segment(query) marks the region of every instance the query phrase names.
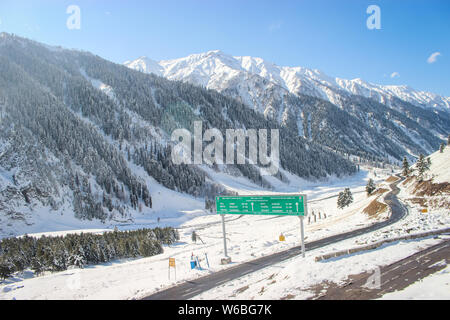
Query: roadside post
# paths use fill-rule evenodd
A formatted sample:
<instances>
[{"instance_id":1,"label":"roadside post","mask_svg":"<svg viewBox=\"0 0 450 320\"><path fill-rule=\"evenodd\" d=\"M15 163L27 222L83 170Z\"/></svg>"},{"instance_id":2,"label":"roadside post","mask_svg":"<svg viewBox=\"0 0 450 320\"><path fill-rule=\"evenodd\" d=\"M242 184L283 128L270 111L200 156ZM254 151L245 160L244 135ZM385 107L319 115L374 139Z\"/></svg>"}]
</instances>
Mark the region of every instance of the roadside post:
<instances>
[{"instance_id":1,"label":"roadside post","mask_svg":"<svg viewBox=\"0 0 450 320\"><path fill-rule=\"evenodd\" d=\"M222 219L222 229L223 233L224 251L224 257L221 261L222 264L227 264L231 263L231 259L228 255L227 250L226 236L225 221L225 214L223 214L221 215Z\"/></svg>"},{"instance_id":2,"label":"roadside post","mask_svg":"<svg viewBox=\"0 0 450 320\"><path fill-rule=\"evenodd\" d=\"M176 279L176 265L175 258L169 258L169 267L168 271L169 275L169 281L170 279L170 269L173 268L174 268L175 276L175 281Z\"/></svg>"},{"instance_id":3,"label":"roadside post","mask_svg":"<svg viewBox=\"0 0 450 320\"><path fill-rule=\"evenodd\" d=\"M197 267L198 270L203 270L203 269L200 264L200 262L198 256L196 256L195 259L196 259Z\"/></svg>"},{"instance_id":4,"label":"roadside post","mask_svg":"<svg viewBox=\"0 0 450 320\"><path fill-rule=\"evenodd\" d=\"M300 218L300 222L301 226L300 225L301 233L301 238L302 254L303 259L305 256L305 252L304 235L304 217L302 216L298 217Z\"/></svg>"},{"instance_id":5,"label":"roadside post","mask_svg":"<svg viewBox=\"0 0 450 320\"><path fill-rule=\"evenodd\" d=\"M305 258L305 252L304 233L304 217L308 215L307 197L305 194L304 197L303 209L304 209L303 215L300 215L301 227L301 237L302 253L302 257Z\"/></svg>"},{"instance_id":6,"label":"roadside post","mask_svg":"<svg viewBox=\"0 0 450 320\"><path fill-rule=\"evenodd\" d=\"M228 256L226 239L225 218L225 214L244 215L265 215L288 216L299 216L300 222L302 256L305 257L304 230L304 217L307 216L307 196L304 194L279 194L275 195L228 196L220 196L216 197L216 213L221 215L224 247L224 253L225 257L221 260L221 264L227 264L231 262L231 257Z\"/></svg>"}]
</instances>

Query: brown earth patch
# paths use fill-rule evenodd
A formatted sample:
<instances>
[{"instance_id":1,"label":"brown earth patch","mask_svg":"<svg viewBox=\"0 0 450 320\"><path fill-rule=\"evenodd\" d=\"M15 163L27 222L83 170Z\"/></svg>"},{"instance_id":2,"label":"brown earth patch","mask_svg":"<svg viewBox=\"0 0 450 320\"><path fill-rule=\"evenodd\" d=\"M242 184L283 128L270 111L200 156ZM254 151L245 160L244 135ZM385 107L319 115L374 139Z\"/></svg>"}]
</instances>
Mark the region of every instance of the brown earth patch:
<instances>
[{"instance_id":1,"label":"brown earth patch","mask_svg":"<svg viewBox=\"0 0 450 320\"><path fill-rule=\"evenodd\" d=\"M427 199L423 198L424 197L418 198L420 197L414 197L416 198L412 198L406 199L409 201L413 203L413 204L417 204L423 207L428 207L427 203Z\"/></svg>"},{"instance_id":2,"label":"brown earth patch","mask_svg":"<svg viewBox=\"0 0 450 320\"><path fill-rule=\"evenodd\" d=\"M275 277L275 274L273 274L266 279L271 280Z\"/></svg>"},{"instance_id":3,"label":"brown earth patch","mask_svg":"<svg viewBox=\"0 0 450 320\"><path fill-rule=\"evenodd\" d=\"M408 182L410 182L416 177L414 176L410 176L406 178L402 183L402 185L406 185L410 183Z\"/></svg>"},{"instance_id":4,"label":"brown earth patch","mask_svg":"<svg viewBox=\"0 0 450 320\"><path fill-rule=\"evenodd\" d=\"M381 195L389 191L388 189L381 188L379 189L378 189L371 194L373 195Z\"/></svg>"},{"instance_id":5,"label":"brown earth patch","mask_svg":"<svg viewBox=\"0 0 450 320\"><path fill-rule=\"evenodd\" d=\"M285 296L280 298L280 300L291 300L295 298L297 296L290 294L289 294Z\"/></svg>"},{"instance_id":6,"label":"brown earth patch","mask_svg":"<svg viewBox=\"0 0 450 320\"><path fill-rule=\"evenodd\" d=\"M314 300L326 294L330 288L335 288L340 286L336 283L328 280L325 280L322 282L314 285L305 289L305 291L312 292L313 296L307 299L310 300Z\"/></svg>"},{"instance_id":7,"label":"brown earth patch","mask_svg":"<svg viewBox=\"0 0 450 320\"><path fill-rule=\"evenodd\" d=\"M429 200L428 202L430 207L433 208L439 208L450 209L450 198L448 197L444 198L434 198Z\"/></svg>"},{"instance_id":8,"label":"brown earth patch","mask_svg":"<svg viewBox=\"0 0 450 320\"><path fill-rule=\"evenodd\" d=\"M399 178L395 176L391 176L385 180L387 181L385 182L391 183L396 182Z\"/></svg>"},{"instance_id":9,"label":"brown earth patch","mask_svg":"<svg viewBox=\"0 0 450 320\"><path fill-rule=\"evenodd\" d=\"M387 209L387 205L376 200L372 201L363 211L365 213L370 217L372 218L376 218L383 212Z\"/></svg>"},{"instance_id":10,"label":"brown earth patch","mask_svg":"<svg viewBox=\"0 0 450 320\"><path fill-rule=\"evenodd\" d=\"M230 296L233 297L237 297L235 296L244 292L249 289L249 286L247 285L245 286L240 288L235 291L233 295Z\"/></svg>"},{"instance_id":11,"label":"brown earth patch","mask_svg":"<svg viewBox=\"0 0 450 320\"><path fill-rule=\"evenodd\" d=\"M430 181L422 181L416 183L414 189L414 194L418 196L433 196L437 195L450 194L450 183L446 182L442 183L433 183Z\"/></svg>"}]
</instances>

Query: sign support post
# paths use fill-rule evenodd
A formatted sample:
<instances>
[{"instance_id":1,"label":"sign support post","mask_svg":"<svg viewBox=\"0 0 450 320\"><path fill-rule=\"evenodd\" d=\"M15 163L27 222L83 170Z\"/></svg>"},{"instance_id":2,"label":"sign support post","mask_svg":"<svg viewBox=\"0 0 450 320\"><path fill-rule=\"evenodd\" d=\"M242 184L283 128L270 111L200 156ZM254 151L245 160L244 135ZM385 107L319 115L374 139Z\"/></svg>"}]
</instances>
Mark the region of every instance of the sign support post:
<instances>
[{"instance_id":1,"label":"sign support post","mask_svg":"<svg viewBox=\"0 0 450 320\"><path fill-rule=\"evenodd\" d=\"M301 222L301 239L302 253L302 257L305 258L305 252L304 233L304 217L307 216L308 216L308 212L307 197L308 196L304 195L304 215L300 216L299 215Z\"/></svg>"},{"instance_id":2,"label":"sign support post","mask_svg":"<svg viewBox=\"0 0 450 320\"><path fill-rule=\"evenodd\" d=\"M302 253L302 257L305 258L305 251L304 234L304 217L302 216L298 217L300 218L301 230L301 239Z\"/></svg>"},{"instance_id":3,"label":"sign support post","mask_svg":"<svg viewBox=\"0 0 450 320\"><path fill-rule=\"evenodd\" d=\"M225 220L225 215L223 214L221 215L222 219L222 229L223 233L224 249L224 254L225 258L228 258L227 250L226 237Z\"/></svg>"},{"instance_id":4,"label":"sign support post","mask_svg":"<svg viewBox=\"0 0 450 320\"><path fill-rule=\"evenodd\" d=\"M225 221L225 214L221 214L222 218L222 227L223 233L224 251L224 258L221 259L221 264L225 265L231 263L231 259L228 255L227 249L226 238Z\"/></svg>"}]
</instances>

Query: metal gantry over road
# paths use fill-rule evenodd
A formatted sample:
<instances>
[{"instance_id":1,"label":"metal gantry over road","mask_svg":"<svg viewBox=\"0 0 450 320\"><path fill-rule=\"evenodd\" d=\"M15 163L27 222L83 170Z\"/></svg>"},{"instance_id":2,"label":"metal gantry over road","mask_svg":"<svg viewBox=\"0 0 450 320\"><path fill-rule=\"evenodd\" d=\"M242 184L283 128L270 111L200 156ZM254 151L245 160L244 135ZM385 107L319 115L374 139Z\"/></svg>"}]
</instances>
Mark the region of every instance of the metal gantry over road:
<instances>
[{"instance_id":1,"label":"metal gantry over road","mask_svg":"<svg viewBox=\"0 0 450 320\"><path fill-rule=\"evenodd\" d=\"M302 253L303 257L305 256L304 233L304 226L303 221L305 216L307 216L307 196L303 194L279 194L275 195L260 195L238 196L220 196L216 197L216 211L222 218L222 224L224 247L224 251L225 259L222 261L231 262L227 252L225 221L225 214L244 215L265 215L288 216L298 216L300 219L300 224Z\"/></svg>"},{"instance_id":2,"label":"metal gantry over road","mask_svg":"<svg viewBox=\"0 0 450 320\"><path fill-rule=\"evenodd\" d=\"M241 263L232 268L228 268L200 278L177 285L168 289L162 290L144 298L144 300L171 300L190 299L225 282L237 279L243 276L297 256L299 252L303 248L299 247L292 247L286 250L274 253L260 257L247 263ZM408 213L407 208L397 199L397 195L400 191L397 185L401 183L406 179L400 176L399 179L390 185L391 190L385 197L386 202L392 211L391 216L386 220L372 224L368 226L338 234L332 235L318 240L310 241L306 247L307 250L314 250L341 241L357 237L381 229L398 222L404 218ZM319 200L313 200L314 202Z\"/></svg>"}]
</instances>

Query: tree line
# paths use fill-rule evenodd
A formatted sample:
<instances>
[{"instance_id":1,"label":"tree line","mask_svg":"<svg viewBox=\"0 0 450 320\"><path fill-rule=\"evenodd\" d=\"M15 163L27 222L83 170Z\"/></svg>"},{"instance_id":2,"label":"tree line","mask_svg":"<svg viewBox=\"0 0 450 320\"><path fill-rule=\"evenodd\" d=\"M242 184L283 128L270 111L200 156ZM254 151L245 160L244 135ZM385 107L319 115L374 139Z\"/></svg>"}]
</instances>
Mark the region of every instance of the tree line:
<instances>
[{"instance_id":1,"label":"tree line","mask_svg":"<svg viewBox=\"0 0 450 320\"><path fill-rule=\"evenodd\" d=\"M0 278L6 278L17 272L27 269L31 269L38 275L46 271L63 271L71 267L82 268L87 265L94 265L119 259L143 257L147 257L163 253L163 244L172 244L180 239L178 231L170 227L165 228L145 229L130 231L120 231L106 232L102 234L85 233L77 234L69 234L64 236L54 237L43 236L39 238L27 236L0 239Z\"/></svg>"}]
</instances>

